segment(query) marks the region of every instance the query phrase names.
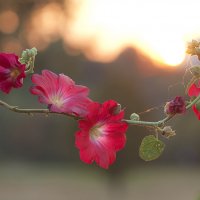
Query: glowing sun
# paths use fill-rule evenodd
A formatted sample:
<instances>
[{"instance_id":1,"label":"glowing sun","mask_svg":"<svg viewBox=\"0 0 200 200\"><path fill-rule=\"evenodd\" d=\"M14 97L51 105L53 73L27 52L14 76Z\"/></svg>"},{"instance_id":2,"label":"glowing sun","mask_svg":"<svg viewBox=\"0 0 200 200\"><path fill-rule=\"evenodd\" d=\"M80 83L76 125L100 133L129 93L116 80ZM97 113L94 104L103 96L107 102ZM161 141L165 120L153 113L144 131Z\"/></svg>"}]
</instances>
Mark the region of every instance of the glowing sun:
<instances>
[{"instance_id":1,"label":"glowing sun","mask_svg":"<svg viewBox=\"0 0 200 200\"><path fill-rule=\"evenodd\" d=\"M198 36L200 32L200 27L198 27L200 14L198 6L200 1L194 0L187 1L171 0L166 1L154 0L136 0L75 0L71 0L70 8L71 8L72 17L67 27L65 40L73 47L83 50L84 54L91 59L102 61L110 61L117 57L121 51L128 46L134 46L159 63L174 66L178 65L184 60L185 54L185 48L186 42ZM70 4L68 0L66 4Z\"/></svg>"}]
</instances>

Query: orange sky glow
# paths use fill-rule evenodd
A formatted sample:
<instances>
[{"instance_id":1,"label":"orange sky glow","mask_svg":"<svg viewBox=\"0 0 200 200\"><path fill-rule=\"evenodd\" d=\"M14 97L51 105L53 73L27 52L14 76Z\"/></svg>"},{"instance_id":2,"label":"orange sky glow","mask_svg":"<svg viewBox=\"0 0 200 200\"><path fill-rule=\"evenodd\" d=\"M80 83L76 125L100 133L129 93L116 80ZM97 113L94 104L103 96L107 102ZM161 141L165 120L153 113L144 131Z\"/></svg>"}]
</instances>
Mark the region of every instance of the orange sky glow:
<instances>
[{"instance_id":1,"label":"orange sky glow","mask_svg":"<svg viewBox=\"0 0 200 200\"><path fill-rule=\"evenodd\" d=\"M185 50L187 42L200 36L199 13L199 8L198 10L199 1L195 0L188 1L170 0L166 1L154 0L149 1L145 0L136 1L136 0L83 0L71 0L72 6L72 13L73 17L68 27L66 35L66 40L69 44L78 49L82 49L86 56L93 60L106 61L110 61L117 57L123 49L131 46L140 50L155 61L161 64L172 66L179 65L185 59Z\"/></svg>"},{"instance_id":2,"label":"orange sky glow","mask_svg":"<svg viewBox=\"0 0 200 200\"><path fill-rule=\"evenodd\" d=\"M65 5L63 5L53 2L46 4L38 4L30 15L25 24L19 38L25 38L30 47L36 46L39 51L45 50L51 42L61 39L67 52L75 55L81 51L89 60L104 62L110 62L117 58L127 47L131 47L135 48L143 53L147 56L159 66L170 67L179 66L184 60L186 55L185 51L187 43L194 39L198 39L200 35L200 26L199 21L200 17L199 6L199 0L182 1L176 0L161 1L159 0L99 0L66 0ZM19 24L19 19L16 13L10 9L0 14L0 23L1 31L8 34L8 35L16 30ZM14 37L13 39L16 49L19 48L21 51L20 43ZM4 45L5 49L10 49L12 45L5 40ZM9 26L3 22L10 20Z\"/></svg>"}]
</instances>

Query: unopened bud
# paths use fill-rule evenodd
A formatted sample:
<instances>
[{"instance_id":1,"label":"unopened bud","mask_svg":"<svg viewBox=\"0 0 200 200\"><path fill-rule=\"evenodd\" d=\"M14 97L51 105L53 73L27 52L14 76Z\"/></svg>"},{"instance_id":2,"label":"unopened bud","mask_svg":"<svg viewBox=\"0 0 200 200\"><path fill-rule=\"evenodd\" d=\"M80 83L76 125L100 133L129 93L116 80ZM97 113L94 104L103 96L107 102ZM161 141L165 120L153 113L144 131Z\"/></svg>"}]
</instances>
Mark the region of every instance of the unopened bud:
<instances>
[{"instance_id":1,"label":"unopened bud","mask_svg":"<svg viewBox=\"0 0 200 200\"><path fill-rule=\"evenodd\" d=\"M164 112L168 115L181 114L185 113L186 109L185 100L182 98L184 97L178 96L176 97L174 97L176 98L172 100L168 102L167 102L164 108Z\"/></svg>"},{"instance_id":2,"label":"unopened bud","mask_svg":"<svg viewBox=\"0 0 200 200\"><path fill-rule=\"evenodd\" d=\"M199 42L195 40L191 40L193 41L189 43L188 44L187 48L186 53L193 55L196 55L197 53L197 48L199 48Z\"/></svg>"},{"instance_id":3,"label":"unopened bud","mask_svg":"<svg viewBox=\"0 0 200 200\"><path fill-rule=\"evenodd\" d=\"M130 116L130 119L134 121L139 121L140 120L140 116L136 113L132 113Z\"/></svg>"},{"instance_id":4,"label":"unopened bud","mask_svg":"<svg viewBox=\"0 0 200 200\"><path fill-rule=\"evenodd\" d=\"M34 46L32 49L27 49L22 52L21 57L19 60L22 64L28 64L30 61L31 60L37 55L37 50Z\"/></svg>"}]
</instances>

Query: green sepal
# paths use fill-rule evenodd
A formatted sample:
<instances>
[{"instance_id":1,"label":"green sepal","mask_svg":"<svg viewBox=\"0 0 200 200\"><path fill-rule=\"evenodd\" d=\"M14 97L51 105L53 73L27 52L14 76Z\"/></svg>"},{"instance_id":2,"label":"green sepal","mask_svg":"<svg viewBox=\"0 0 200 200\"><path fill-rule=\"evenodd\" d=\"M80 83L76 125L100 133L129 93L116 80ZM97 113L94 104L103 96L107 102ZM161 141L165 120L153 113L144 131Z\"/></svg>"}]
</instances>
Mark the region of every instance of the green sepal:
<instances>
[{"instance_id":1,"label":"green sepal","mask_svg":"<svg viewBox=\"0 0 200 200\"><path fill-rule=\"evenodd\" d=\"M144 137L140 146L139 151L139 156L145 161L151 161L157 159L162 153L165 147L165 145L162 141L158 139L153 135L149 135L149 136Z\"/></svg>"}]
</instances>

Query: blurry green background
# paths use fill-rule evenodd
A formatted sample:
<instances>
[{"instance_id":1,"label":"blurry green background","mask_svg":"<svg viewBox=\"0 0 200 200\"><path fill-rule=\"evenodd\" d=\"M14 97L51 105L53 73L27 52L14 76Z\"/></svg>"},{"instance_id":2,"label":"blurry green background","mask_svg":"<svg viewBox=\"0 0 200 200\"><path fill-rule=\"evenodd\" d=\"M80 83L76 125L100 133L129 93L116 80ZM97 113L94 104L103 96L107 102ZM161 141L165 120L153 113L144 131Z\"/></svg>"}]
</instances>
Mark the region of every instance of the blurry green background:
<instances>
[{"instance_id":1,"label":"blurry green background","mask_svg":"<svg viewBox=\"0 0 200 200\"><path fill-rule=\"evenodd\" d=\"M1 121L0 142L0 200L33 200L37 199L46 200L60 200L64 199L75 200L102 200L122 199L141 200L166 200L170 199L181 200L196 200L200 195L200 133L200 124L191 110L182 117L177 116L170 123L177 133L175 137L169 140L163 139L166 144L166 148L162 156L157 161L145 162L138 157L138 149L142 139L146 135L151 133L143 127L130 126L127 135L127 145L122 151L118 152L116 163L107 170L102 169L94 165L85 165L79 158L79 153L74 144L74 134L78 128L76 122L71 119L62 116L52 115L48 117L41 115L30 116L23 114L13 113L1 107L0 117ZM44 32L44 27L40 26L40 21L37 21L37 27L32 26L31 18L37 14L37 10L52 3L60 6L67 5L67 1L29 0L0 0L0 51L7 52L13 52L20 55L21 50L35 46L39 49L35 65L35 72L40 73L42 69L49 69L57 73L64 73L80 84L90 87L90 96L93 100L101 102L110 99L118 101L125 109L127 119L133 111L139 113L151 107L158 107L151 112L142 114L141 118L145 120L160 120L163 116L163 105L175 95L185 95L181 84L185 69L186 63L174 69L155 67L155 63L133 48L127 48L117 59L110 63L92 62L85 58L82 53L74 50L66 44L61 36L57 34L56 30ZM28 88L32 85L28 76L24 81L24 87L13 91L8 95L0 94L1 98L12 105L16 105L26 108L41 108L45 106L39 104L36 97L30 95ZM66 10L66 19L71 17ZM47 16L46 21L51 20ZM41 34L38 30L42 30Z\"/></svg>"}]
</instances>

